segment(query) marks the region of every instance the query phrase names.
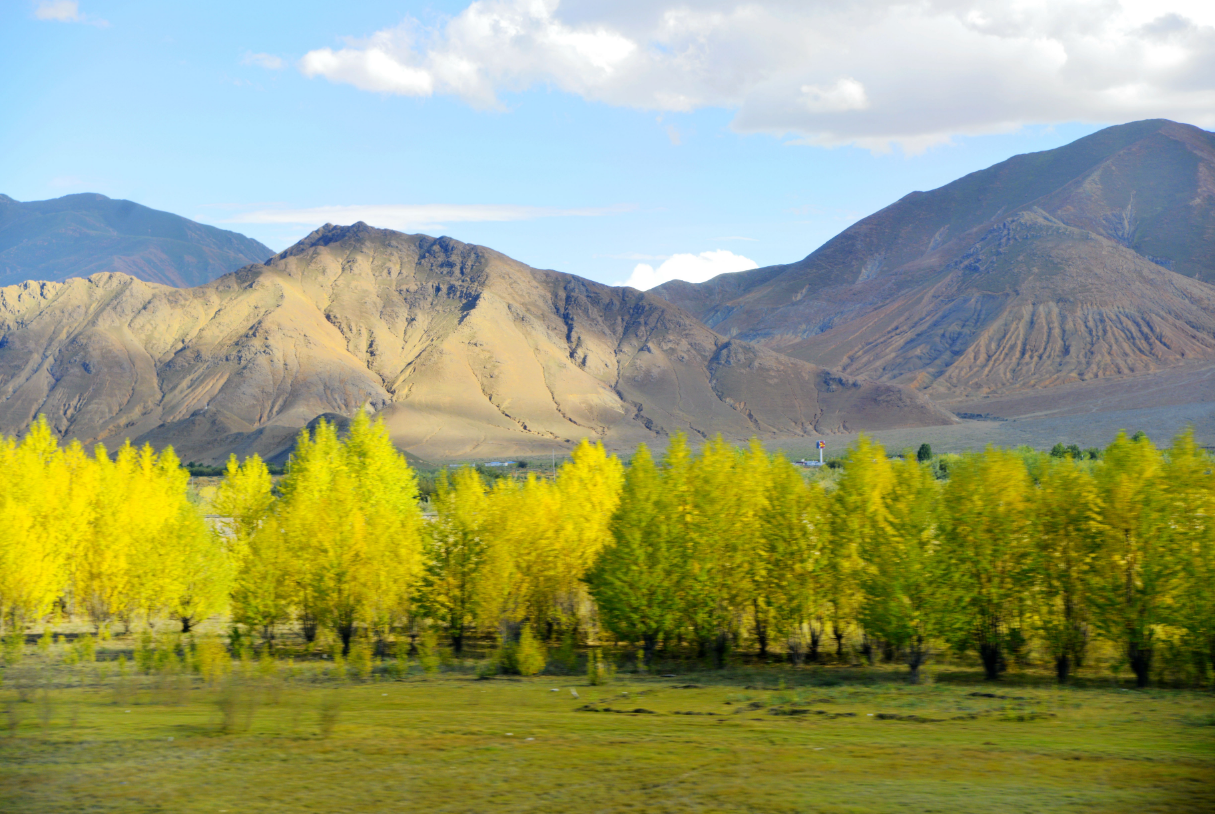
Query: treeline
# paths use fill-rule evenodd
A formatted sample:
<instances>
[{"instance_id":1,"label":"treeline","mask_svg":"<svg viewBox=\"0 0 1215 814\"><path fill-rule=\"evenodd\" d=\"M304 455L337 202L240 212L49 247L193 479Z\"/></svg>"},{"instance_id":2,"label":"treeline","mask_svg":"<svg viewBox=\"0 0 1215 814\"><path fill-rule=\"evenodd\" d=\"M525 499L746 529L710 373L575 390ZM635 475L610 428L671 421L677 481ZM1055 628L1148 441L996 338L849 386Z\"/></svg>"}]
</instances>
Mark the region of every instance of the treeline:
<instances>
[{"instance_id":1,"label":"treeline","mask_svg":"<svg viewBox=\"0 0 1215 814\"><path fill-rule=\"evenodd\" d=\"M814 479L756 442L742 450L713 439L694 454L678 435L658 461L640 446L627 469L598 445L582 444L553 480L500 478L491 485L473 468L438 476L426 518L419 508L417 478L378 424L360 415L342 440L326 423L302 437L278 485L260 459L231 460L209 510L219 518L210 528L187 496L186 476L172 454L122 448L113 460L99 447L90 458L76 444L61 450L41 421L23 440L0 443L0 611L10 623L32 622L54 612L86 614L96 623L175 617L186 631L202 617L223 613L270 644L291 625L311 640L327 629L348 648L360 636L376 643L440 633L459 654L472 636L495 635L508 648L522 639L594 639L603 631L637 647L646 664L662 649L689 646L723 666L731 650L746 647L798 663L854 648L906 661L914 681L922 664L940 647L976 652L991 679L1034 650L1051 658L1061 681L1090 657L1095 641L1112 645L1143 686L1162 655L1190 677L1206 676L1215 664L1215 482L1212 459L1184 433L1167 452L1122 434L1097 458L990 449L953 458L943 481L925 455L889 458L881 446L862 436L839 468Z\"/></svg>"}]
</instances>

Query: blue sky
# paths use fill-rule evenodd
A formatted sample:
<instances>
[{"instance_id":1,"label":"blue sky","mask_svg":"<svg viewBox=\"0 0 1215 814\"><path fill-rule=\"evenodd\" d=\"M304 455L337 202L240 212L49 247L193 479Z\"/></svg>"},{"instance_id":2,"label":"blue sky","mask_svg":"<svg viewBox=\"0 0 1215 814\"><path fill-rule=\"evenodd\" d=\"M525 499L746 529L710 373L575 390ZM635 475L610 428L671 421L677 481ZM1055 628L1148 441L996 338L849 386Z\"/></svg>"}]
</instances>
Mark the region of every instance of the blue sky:
<instances>
[{"instance_id":1,"label":"blue sky","mask_svg":"<svg viewBox=\"0 0 1215 814\"><path fill-rule=\"evenodd\" d=\"M6 112L0 123L0 191L22 201L92 190L240 231L280 251L322 222L364 219L374 225L443 234L492 247L530 264L618 284L646 263L636 282L797 260L851 223L913 191L933 188L1015 154L1059 146L1111 123L1157 116L1215 126L1215 14L1204 2L952 2L905 4L861 0L846 7L804 1L669 3L626 0L486 0L482 2L106 2L102 0L10 0L0 5L0 73Z\"/></svg>"}]
</instances>

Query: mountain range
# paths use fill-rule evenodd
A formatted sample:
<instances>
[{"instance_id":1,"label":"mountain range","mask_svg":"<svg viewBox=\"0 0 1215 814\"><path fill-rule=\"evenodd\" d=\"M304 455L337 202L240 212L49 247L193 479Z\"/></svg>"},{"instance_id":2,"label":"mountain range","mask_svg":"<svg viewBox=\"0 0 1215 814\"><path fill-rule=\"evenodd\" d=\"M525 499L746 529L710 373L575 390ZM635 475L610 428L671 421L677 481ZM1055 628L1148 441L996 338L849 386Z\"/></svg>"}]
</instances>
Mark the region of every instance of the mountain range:
<instances>
[{"instance_id":1,"label":"mountain range","mask_svg":"<svg viewBox=\"0 0 1215 814\"><path fill-rule=\"evenodd\" d=\"M906 385L954 406L1116 377L1129 377L1215 360L1215 205L1215 135L1188 125L1156 120L1111 127L1057 149L1015 157L930 192L914 192L852 226L797 263L723 275L701 284L668 282L652 292L691 312L717 331L856 376ZM1035 402L1022 400L1024 409L1036 410Z\"/></svg>"},{"instance_id":2,"label":"mountain range","mask_svg":"<svg viewBox=\"0 0 1215 814\"><path fill-rule=\"evenodd\" d=\"M0 431L16 433L41 413L64 438L120 443L123 438L174 445L183 459L205 462L256 452L272 460L285 456L297 431L320 414L373 409L383 416L397 446L429 460L559 452L586 436L620 449L682 431L702 438L718 432L733 440L814 436L841 431L952 423L953 416L907 388L848 377L746 342L722 338L686 313L653 295L599 284L569 274L534 269L492 250L452 240L380 230L361 223L349 227L325 226L281 254L194 288L177 289L110 272L62 282L28 282L0 289Z\"/></svg>"},{"instance_id":3,"label":"mountain range","mask_svg":"<svg viewBox=\"0 0 1215 814\"><path fill-rule=\"evenodd\" d=\"M1067 432L1112 433L1126 417L1167 415L1215 424L1215 135L1187 125L1156 120L1111 127L1058 149L1018 156L929 192L915 192L860 221L797 263L722 275L702 284L671 282L647 292L601 285L567 273L532 268L486 247L357 225L323 227L277 256L255 241L122 201L89 194L23 205L0 195L0 271L22 281L0 288L0 433L18 433L41 413L63 437L114 445L126 438L176 447L183 458L207 463L253 452L282 461L299 429L322 416L349 416L364 408L383 416L397 446L429 460L546 454L591 437L619 450L681 432L740 441L755 436L796 450L829 433L886 432L902 444L931 431L975 440L975 431L1023 422L1002 444L1041 436L1042 416L1070 416Z\"/></svg>"},{"instance_id":4,"label":"mountain range","mask_svg":"<svg viewBox=\"0 0 1215 814\"><path fill-rule=\"evenodd\" d=\"M31 280L60 281L101 272L121 272L145 281L181 287L203 284L246 265L268 259L274 252L259 242L239 234L200 224L170 213L155 210L130 201L113 199L94 193L82 193L45 201L21 202L0 194L0 287Z\"/></svg>"}]
</instances>

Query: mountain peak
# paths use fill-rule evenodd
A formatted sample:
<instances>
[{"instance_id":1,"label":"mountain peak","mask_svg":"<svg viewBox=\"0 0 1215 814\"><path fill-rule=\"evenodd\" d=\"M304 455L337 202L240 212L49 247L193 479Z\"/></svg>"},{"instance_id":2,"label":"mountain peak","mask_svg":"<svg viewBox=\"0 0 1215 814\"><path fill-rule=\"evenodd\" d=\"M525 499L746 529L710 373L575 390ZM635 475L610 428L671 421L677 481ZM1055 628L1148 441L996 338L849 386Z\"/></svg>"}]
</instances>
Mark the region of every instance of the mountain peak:
<instances>
[{"instance_id":1,"label":"mountain peak","mask_svg":"<svg viewBox=\"0 0 1215 814\"><path fill-rule=\"evenodd\" d=\"M0 196L4 205L0 212L0 286L35 280L57 281L111 271L122 272L145 281L180 287L202 284L249 264L262 262L274 252L262 244L243 235L194 222L169 212L155 210L127 200L115 200L99 193L85 192L42 201L18 202L7 196Z\"/></svg>"}]
</instances>

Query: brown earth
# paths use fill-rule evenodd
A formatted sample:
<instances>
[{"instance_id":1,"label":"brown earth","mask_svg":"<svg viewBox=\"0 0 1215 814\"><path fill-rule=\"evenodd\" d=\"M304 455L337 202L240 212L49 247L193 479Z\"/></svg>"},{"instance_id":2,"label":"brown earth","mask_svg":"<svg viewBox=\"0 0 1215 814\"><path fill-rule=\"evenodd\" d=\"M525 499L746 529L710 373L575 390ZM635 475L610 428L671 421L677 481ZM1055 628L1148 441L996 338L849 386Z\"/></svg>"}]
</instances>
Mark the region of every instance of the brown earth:
<instances>
[{"instance_id":1,"label":"brown earth","mask_svg":"<svg viewBox=\"0 0 1215 814\"><path fill-rule=\"evenodd\" d=\"M1215 244L1215 135L1187 125L1155 120L1109 128L1059 149L1017 157L928 193L917 192L854 225L798 263L720 276L704 284L667 283L653 292L694 313L715 330L856 376L909 385L947 404L1150 373L1215 359Z\"/></svg>"},{"instance_id":2,"label":"brown earth","mask_svg":"<svg viewBox=\"0 0 1215 814\"><path fill-rule=\"evenodd\" d=\"M296 432L318 415L372 409L383 416L397 445L428 460L547 453L589 437L623 449L682 430L698 438L719 432L731 440L793 438L848 431L953 423L953 416L907 388L849 378L749 343L725 339L662 299L630 289L612 288L559 272L532 269L494 251L445 238L407 235L357 224L351 227L326 226L280 255L193 289L171 289L110 272L60 283L27 283L0 289L0 431L17 434L40 412L63 437L113 444L127 438L175 446L184 460L215 462L231 453L283 457Z\"/></svg>"}]
</instances>

